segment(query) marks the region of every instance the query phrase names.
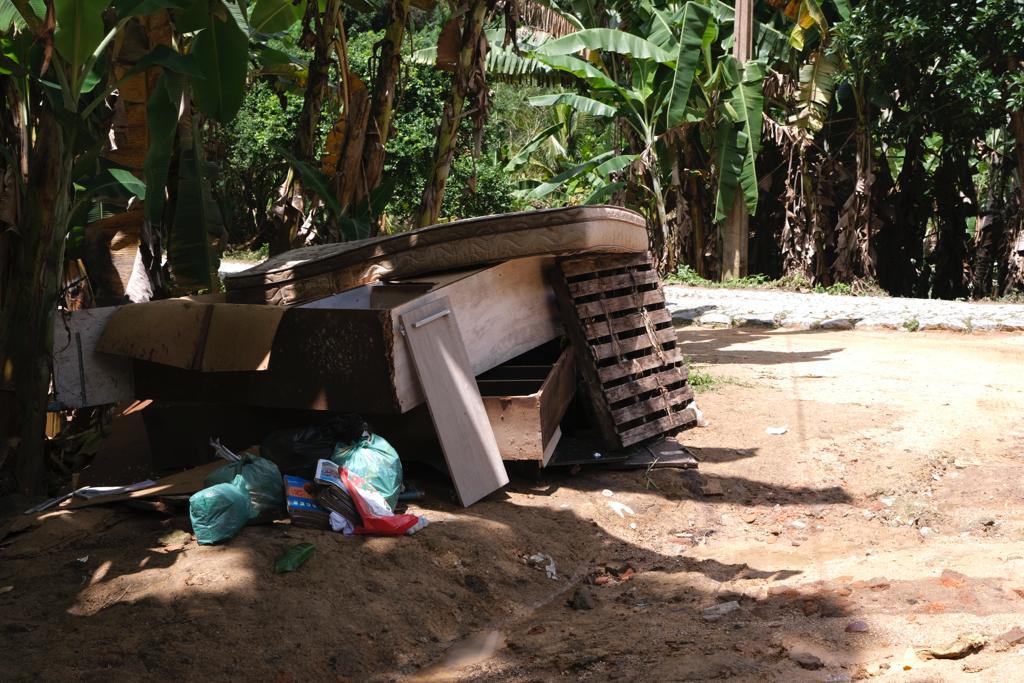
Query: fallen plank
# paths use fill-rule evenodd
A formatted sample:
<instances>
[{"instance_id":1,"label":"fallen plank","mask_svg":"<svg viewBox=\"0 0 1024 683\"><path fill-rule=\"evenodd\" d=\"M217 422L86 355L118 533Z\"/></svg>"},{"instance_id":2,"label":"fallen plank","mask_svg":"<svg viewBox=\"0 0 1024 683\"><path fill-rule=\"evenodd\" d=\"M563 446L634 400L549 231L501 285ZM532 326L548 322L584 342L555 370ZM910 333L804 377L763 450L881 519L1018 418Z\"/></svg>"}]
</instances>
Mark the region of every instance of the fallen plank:
<instances>
[{"instance_id":1,"label":"fallen plank","mask_svg":"<svg viewBox=\"0 0 1024 683\"><path fill-rule=\"evenodd\" d=\"M184 495L194 493L205 488L205 480L208 475L229 463L224 460L217 460L212 462L171 475L157 480L153 486L128 493L104 496L99 496L89 499L73 499L68 508L75 509L94 505L161 496Z\"/></svg>"},{"instance_id":2,"label":"fallen plank","mask_svg":"<svg viewBox=\"0 0 1024 683\"><path fill-rule=\"evenodd\" d=\"M474 377L450 301L444 297L401 315L401 321L410 350L414 367L421 387L460 501L466 507L507 484L508 480L499 449Z\"/></svg>"}]
</instances>

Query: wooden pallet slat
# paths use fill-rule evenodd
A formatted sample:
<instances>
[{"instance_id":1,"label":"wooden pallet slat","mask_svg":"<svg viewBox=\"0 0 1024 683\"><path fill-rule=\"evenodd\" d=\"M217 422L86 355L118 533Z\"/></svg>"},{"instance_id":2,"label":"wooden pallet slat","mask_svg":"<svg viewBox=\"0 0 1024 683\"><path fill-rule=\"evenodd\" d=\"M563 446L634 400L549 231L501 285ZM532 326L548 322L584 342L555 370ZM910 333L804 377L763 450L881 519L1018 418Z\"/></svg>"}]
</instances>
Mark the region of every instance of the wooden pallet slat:
<instances>
[{"instance_id":1,"label":"wooden pallet slat","mask_svg":"<svg viewBox=\"0 0 1024 683\"><path fill-rule=\"evenodd\" d=\"M659 281L656 271L641 271L627 273L602 276L592 279L568 283L570 292L575 297L581 297L619 290L642 287L649 289L651 285L657 285Z\"/></svg>"},{"instance_id":2,"label":"wooden pallet slat","mask_svg":"<svg viewBox=\"0 0 1024 683\"><path fill-rule=\"evenodd\" d=\"M616 334L645 327L649 324L653 326L671 326L671 315L667 309L659 308L642 312L630 313L626 315L610 319L594 319L582 321L581 322L588 340L594 340Z\"/></svg>"},{"instance_id":3,"label":"wooden pallet slat","mask_svg":"<svg viewBox=\"0 0 1024 683\"><path fill-rule=\"evenodd\" d=\"M656 420L639 426L622 433L620 437L623 446L628 446L650 438L659 436L668 432L694 425L696 421L696 414L691 406L680 411L672 413Z\"/></svg>"},{"instance_id":4,"label":"wooden pallet slat","mask_svg":"<svg viewBox=\"0 0 1024 683\"><path fill-rule=\"evenodd\" d=\"M659 367L671 365L683 361L678 349L669 349L649 354L638 358L628 359L624 358L614 365L598 368L598 374L602 384L648 371Z\"/></svg>"},{"instance_id":5,"label":"wooden pallet slat","mask_svg":"<svg viewBox=\"0 0 1024 683\"><path fill-rule=\"evenodd\" d=\"M638 253L610 254L603 254L565 259L561 265L561 272L569 279L581 276L589 276L616 269L633 267L652 269L649 253L643 252Z\"/></svg>"},{"instance_id":6,"label":"wooden pallet slat","mask_svg":"<svg viewBox=\"0 0 1024 683\"><path fill-rule=\"evenodd\" d=\"M663 394L659 392L653 397L613 411L612 416L618 426L654 413L664 410L671 412L671 408L676 405L687 402L693 398L692 388L686 385Z\"/></svg>"},{"instance_id":7,"label":"wooden pallet slat","mask_svg":"<svg viewBox=\"0 0 1024 683\"><path fill-rule=\"evenodd\" d=\"M553 286L563 318L563 324L572 342L602 435L611 448L621 447L672 434L695 423L695 414L691 406L694 391L687 383L688 372L677 344L678 340L650 255L592 255L560 258L553 276Z\"/></svg>"},{"instance_id":8,"label":"wooden pallet slat","mask_svg":"<svg viewBox=\"0 0 1024 683\"><path fill-rule=\"evenodd\" d=\"M646 331L639 335L622 339L613 338L610 342L599 344L592 344L591 348L596 358L602 360L613 358L619 358L624 355L645 349L657 347L664 349L665 344L673 344L677 342L677 336L675 330L671 329L656 330L653 335Z\"/></svg>"},{"instance_id":9,"label":"wooden pallet slat","mask_svg":"<svg viewBox=\"0 0 1024 683\"><path fill-rule=\"evenodd\" d=\"M655 305L664 305L664 294L659 290L652 290L584 303L576 303L575 307L579 317L584 318L607 315L621 311L634 310Z\"/></svg>"},{"instance_id":10,"label":"wooden pallet slat","mask_svg":"<svg viewBox=\"0 0 1024 683\"><path fill-rule=\"evenodd\" d=\"M604 386L604 394L609 402L613 404L653 390L662 387L669 387L688 380L688 370L684 364L667 368L653 374L640 377L626 383L610 387Z\"/></svg>"}]
</instances>

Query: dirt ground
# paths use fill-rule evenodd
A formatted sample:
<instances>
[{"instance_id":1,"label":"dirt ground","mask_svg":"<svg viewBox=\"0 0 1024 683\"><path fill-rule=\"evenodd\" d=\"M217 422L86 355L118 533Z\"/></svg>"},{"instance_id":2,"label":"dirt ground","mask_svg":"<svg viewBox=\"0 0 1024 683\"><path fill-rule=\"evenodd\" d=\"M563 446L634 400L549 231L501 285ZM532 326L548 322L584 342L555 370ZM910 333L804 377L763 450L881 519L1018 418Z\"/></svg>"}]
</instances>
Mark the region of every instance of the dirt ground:
<instances>
[{"instance_id":1,"label":"dirt ground","mask_svg":"<svg viewBox=\"0 0 1024 683\"><path fill-rule=\"evenodd\" d=\"M510 680L639 680L838 681L868 679L911 681L1024 681L1024 608L1024 336L889 332L683 330L685 353L721 384L698 397L710 425L681 436L701 461L699 472L583 472L514 479L510 489L464 511L450 503L439 481L426 483L431 496L412 508L433 522L415 537L355 540L281 524L249 528L225 546L199 547L187 534L187 515L168 518L115 508L9 518L0 546L0 680ZM274 558L301 540L316 543L315 556L294 574L273 575ZM982 649L955 659L924 659L918 652L977 634ZM522 560L533 553L548 553L557 565L556 581Z\"/></svg>"}]
</instances>

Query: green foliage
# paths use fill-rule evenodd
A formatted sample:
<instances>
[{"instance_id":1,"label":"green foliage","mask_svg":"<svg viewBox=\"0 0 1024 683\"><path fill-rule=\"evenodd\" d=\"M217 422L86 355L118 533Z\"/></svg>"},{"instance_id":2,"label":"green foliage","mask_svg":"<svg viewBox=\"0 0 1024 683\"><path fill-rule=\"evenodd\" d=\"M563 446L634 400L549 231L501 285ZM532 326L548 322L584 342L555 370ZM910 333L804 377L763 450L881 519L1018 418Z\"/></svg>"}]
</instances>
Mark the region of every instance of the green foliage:
<instances>
[{"instance_id":1,"label":"green foliage","mask_svg":"<svg viewBox=\"0 0 1024 683\"><path fill-rule=\"evenodd\" d=\"M214 143L220 154L218 184L227 220L230 241L234 243L247 240L256 234L276 194L276 189L287 171L288 165L280 150L289 146L302 106L302 96L290 93L277 94L265 81L257 81L248 90L238 113L230 123L217 129L214 134Z\"/></svg>"},{"instance_id":2,"label":"green foliage","mask_svg":"<svg viewBox=\"0 0 1024 683\"><path fill-rule=\"evenodd\" d=\"M405 229L412 226L432 163L436 129L452 76L429 65L407 64L396 100L392 127L393 133L387 144L384 177L395 179L393 191L384 208L391 229ZM513 194L513 179L504 170L506 159L502 153L502 135L508 133L501 123L510 112L497 108L484 129L483 154L475 161L476 183L472 181L474 170L469 122L464 122L460 136L460 147L452 167L442 205L442 216L452 219L507 212L516 209L519 205ZM374 44L383 36L381 32L364 32L352 37L348 44L350 68L364 80L368 80ZM432 40L427 30L421 40Z\"/></svg>"},{"instance_id":3,"label":"green foliage","mask_svg":"<svg viewBox=\"0 0 1024 683\"><path fill-rule=\"evenodd\" d=\"M192 86L195 103L199 110L211 118L220 122L230 121L240 108L243 99L248 60L248 38L231 16L211 11L206 15L207 21L192 42L191 53L199 64L205 78L193 80Z\"/></svg>"},{"instance_id":4,"label":"green foliage","mask_svg":"<svg viewBox=\"0 0 1024 683\"><path fill-rule=\"evenodd\" d=\"M269 257L269 245L265 243L254 249L230 249L225 251L222 256L223 260L243 261L252 262L261 262L265 260Z\"/></svg>"},{"instance_id":5,"label":"green foliage","mask_svg":"<svg viewBox=\"0 0 1024 683\"><path fill-rule=\"evenodd\" d=\"M716 389L722 384L721 380L707 372L702 368L689 363L688 383L696 393L705 393Z\"/></svg>"},{"instance_id":6,"label":"green foliage","mask_svg":"<svg viewBox=\"0 0 1024 683\"><path fill-rule=\"evenodd\" d=\"M853 284L838 282L826 287L820 284L814 284L803 275L793 274L774 279L762 274L754 274L739 278L731 278L720 281L707 279L701 276L689 265L682 265L673 273L664 277L667 283L709 288L744 289L754 289L799 292L811 292L820 294L854 296L889 296L875 283L867 281Z\"/></svg>"},{"instance_id":7,"label":"green foliage","mask_svg":"<svg viewBox=\"0 0 1024 683\"><path fill-rule=\"evenodd\" d=\"M729 88L728 94L722 103L716 135L715 152L719 176L719 183L716 201L715 217L717 221L724 220L731 209L736 192L741 192L748 210L752 214L756 213L759 192L755 165L760 146L762 122L764 66L760 62L750 61L741 66L731 55L723 61L725 81Z\"/></svg>"}]
</instances>

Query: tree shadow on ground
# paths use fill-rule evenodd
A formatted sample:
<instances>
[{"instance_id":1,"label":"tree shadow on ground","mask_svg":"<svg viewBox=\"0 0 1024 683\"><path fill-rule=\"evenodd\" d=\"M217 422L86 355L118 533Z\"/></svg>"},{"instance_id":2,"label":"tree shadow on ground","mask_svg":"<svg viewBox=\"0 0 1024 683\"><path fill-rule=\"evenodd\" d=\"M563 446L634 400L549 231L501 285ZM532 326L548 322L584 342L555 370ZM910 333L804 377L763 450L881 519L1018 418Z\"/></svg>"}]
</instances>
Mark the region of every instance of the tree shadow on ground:
<instances>
[{"instance_id":1,"label":"tree shadow on ground","mask_svg":"<svg viewBox=\"0 0 1024 683\"><path fill-rule=\"evenodd\" d=\"M794 336L831 334L828 330L762 330L743 328L721 329L708 329L692 327L677 327L680 351L697 363L722 364L776 365L810 362L824 360L833 354L843 350L838 347L812 351L786 352L759 350L741 346L764 339Z\"/></svg>"},{"instance_id":2,"label":"tree shadow on ground","mask_svg":"<svg viewBox=\"0 0 1024 683\"><path fill-rule=\"evenodd\" d=\"M778 582L796 576L801 570L783 566L756 566L685 557L673 544L660 551L626 540L574 510L516 504L499 494L468 509L431 496L420 509L435 521L414 537L350 539L325 531L296 528L287 523L249 527L225 545L204 547L160 539L189 525L186 515L160 517L116 507L50 514L39 526L4 539L0 584L15 587L0 597L3 651L18 655L5 661L3 680L161 680L183 676L293 680L335 677L393 681L439 659L448 646L479 630L494 627L511 633L540 613L570 625L579 614L564 607L565 595L614 563L626 563L638 577L593 588L617 621L604 622L599 609L580 627L595 636L604 630L642 633L646 617L635 610L667 610L660 617L692 621L704 608L720 602L721 584L740 581ZM317 551L307 565L289 575L274 575L274 559L298 542L314 542ZM621 491L634 487L626 474L574 477L572 487L586 493L617 481ZM524 563L522 557L538 552L548 553L558 562L558 582ZM744 614L759 601L742 598Z\"/></svg>"},{"instance_id":3,"label":"tree shadow on ground","mask_svg":"<svg viewBox=\"0 0 1024 683\"><path fill-rule=\"evenodd\" d=\"M535 496L496 494L466 510L451 501L433 480L425 488L432 493L416 508L434 522L414 537L357 539L280 523L249 528L222 546L162 545L160 539L189 525L184 513L167 518L112 507L51 515L38 526L0 540L0 586L14 586L0 597L0 644L6 654L2 680L164 680L168 679L397 680L419 672L453 674L445 653L480 634L499 633L498 643L447 680L545 679L587 675L603 678L798 680L808 674L789 658L801 642L825 642L829 651L817 679L854 673L867 638L844 633L845 624L867 610L912 608L925 615L971 598L975 610L1002 609L1000 579L958 576L907 581L842 576L826 582L804 576L807 562L765 559L751 563L715 558L717 540L650 536L605 511L604 487L616 491L616 499L640 499L653 510L637 509L637 521L672 514L674 498L693 495L678 472L653 472L661 490L647 488L643 473L587 471L563 480L568 508ZM274 559L300 541L317 546L311 561L292 574L274 575ZM557 564L558 581L523 561L535 552L550 555ZM580 586L591 595L593 609L574 609L567 604ZM771 488L751 488L753 505L769 504ZM734 602L733 610L711 621L705 609ZM816 492L789 491L821 503L843 502ZM707 504L731 499L725 495L700 499Z\"/></svg>"},{"instance_id":4,"label":"tree shadow on ground","mask_svg":"<svg viewBox=\"0 0 1024 683\"><path fill-rule=\"evenodd\" d=\"M590 468L577 474L571 468L560 468L556 470L543 470L540 477L521 476L514 478L510 485L512 489L538 496L552 496L562 488L599 493L605 489L620 493L655 493L669 501L695 500L710 504L771 505L799 505L852 504L853 498L841 487L788 486L736 476L719 475L692 470L662 469L626 472L609 469Z\"/></svg>"}]
</instances>

